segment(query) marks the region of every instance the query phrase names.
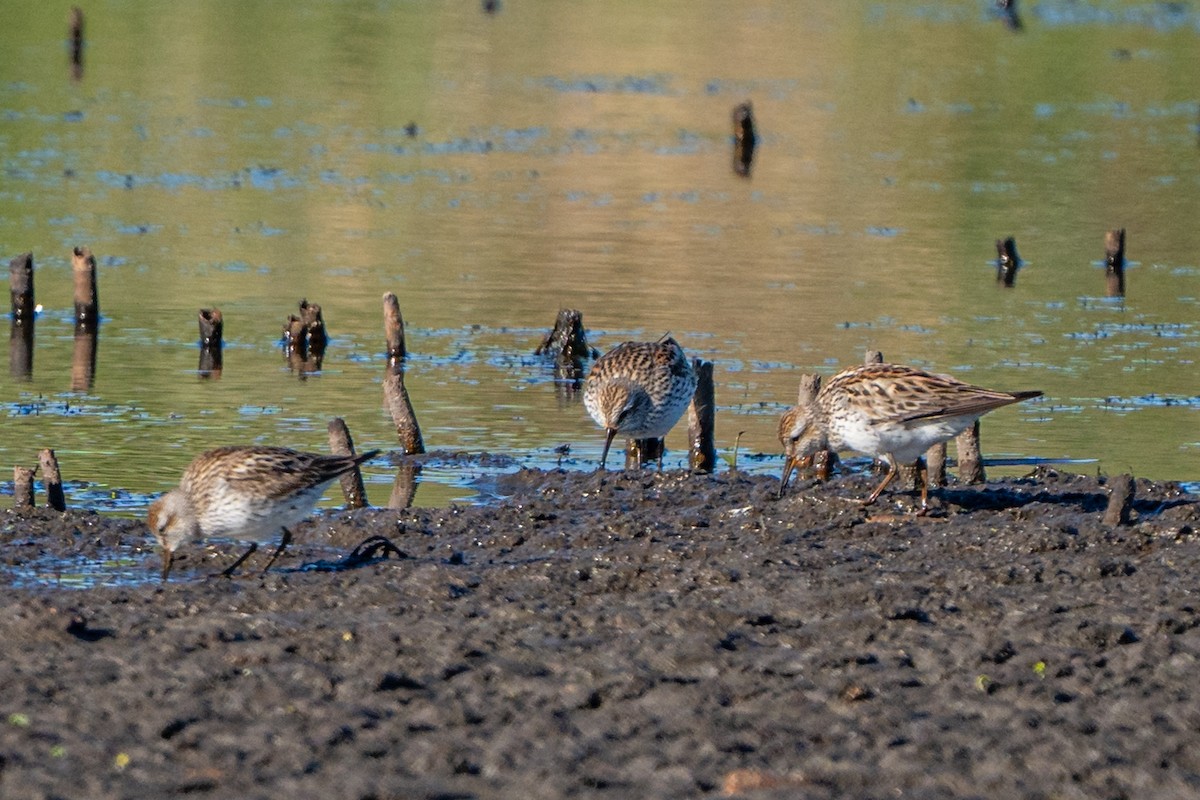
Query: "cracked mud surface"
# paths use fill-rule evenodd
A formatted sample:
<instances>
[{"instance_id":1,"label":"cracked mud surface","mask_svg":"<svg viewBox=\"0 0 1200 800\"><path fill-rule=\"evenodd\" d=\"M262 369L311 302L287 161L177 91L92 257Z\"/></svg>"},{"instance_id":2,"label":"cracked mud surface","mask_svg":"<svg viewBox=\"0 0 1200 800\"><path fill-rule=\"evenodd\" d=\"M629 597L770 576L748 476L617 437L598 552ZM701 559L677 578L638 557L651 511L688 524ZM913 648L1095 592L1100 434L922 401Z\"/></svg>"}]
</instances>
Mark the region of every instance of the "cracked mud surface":
<instances>
[{"instance_id":1,"label":"cracked mud surface","mask_svg":"<svg viewBox=\"0 0 1200 800\"><path fill-rule=\"evenodd\" d=\"M330 512L296 529L297 541L266 578L207 579L240 553L237 544L186 547L171 582L94 589L12 588L13 567L47 554L98 559L120 547L144 547L149 576L159 564L142 523L79 512L0 512L3 679L0 684L0 797L10 798L307 797L372 798L748 797L1103 798L1192 795L1200 791L1200 694L1196 681L1200 641L1200 500L1168 484L1139 483L1130 526L1104 526L1107 486L1096 479L1042 470L1033 477L944 490L932 517L911 516L912 497L890 493L867 510L855 501L870 491L871 476L796 484L779 500L773 478L735 474L519 472L501 481L508 500L485 507ZM372 534L386 536L406 554L323 571Z\"/></svg>"}]
</instances>

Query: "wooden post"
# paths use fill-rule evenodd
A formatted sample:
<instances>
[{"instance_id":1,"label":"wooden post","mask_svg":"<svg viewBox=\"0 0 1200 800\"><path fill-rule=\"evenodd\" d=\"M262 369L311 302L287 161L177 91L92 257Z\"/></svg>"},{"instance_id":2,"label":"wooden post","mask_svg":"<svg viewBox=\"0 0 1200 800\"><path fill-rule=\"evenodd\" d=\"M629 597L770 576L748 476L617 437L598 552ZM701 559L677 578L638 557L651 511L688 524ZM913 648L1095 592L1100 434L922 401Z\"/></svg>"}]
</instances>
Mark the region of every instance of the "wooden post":
<instances>
[{"instance_id":1,"label":"wooden post","mask_svg":"<svg viewBox=\"0 0 1200 800\"><path fill-rule=\"evenodd\" d=\"M1005 287L1013 287L1018 269L1020 265L1020 260L1017 254L1014 237L1009 237L1003 240L996 239L997 261L997 282Z\"/></svg>"},{"instance_id":2,"label":"wooden post","mask_svg":"<svg viewBox=\"0 0 1200 800\"><path fill-rule=\"evenodd\" d=\"M693 368L697 376L697 385L688 409L689 464L692 471L704 474L710 474L715 471L717 458L714 439L715 431L715 401L712 362L693 358Z\"/></svg>"},{"instance_id":3,"label":"wooden post","mask_svg":"<svg viewBox=\"0 0 1200 800\"><path fill-rule=\"evenodd\" d=\"M1123 474L1109 480L1109 501L1103 519L1103 524L1109 526L1128 525L1135 494L1135 485L1132 476L1128 474Z\"/></svg>"},{"instance_id":4,"label":"wooden post","mask_svg":"<svg viewBox=\"0 0 1200 800\"><path fill-rule=\"evenodd\" d=\"M14 378L20 380L28 380L32 375L33 363L34 321L32 317L24 322L20 322L14 318L11 323L10 334L10 375Z\"/></svg>"},{"instance_id":5,"label":"wooden post","mask_svg":"<svg viewBox=\"0 0 1200 800\"><path fill-rule=\"evenodd\" d=\"M89 247L74 247L72 254L72 262L74 282L75 331L97 330L99 323L99 310L96 265L95 259Z\"/></svg>"},{"instance_id":6,"label":"wooden post","mask_svg":"<svg viewBox=\"0 0 1200 800\"><path fill-rule=\"evenodd\" d=\"M198 313L198 322L200 341L200 349L198 367L198 373L202 379L219 379L223 371L223 313L217 308L210 309L200 309Z\"/></svg>"},{"instance_id":7,"label":"wooden post","mask_svg":"<svg viewBox=\"0 0 1200 800\"><path fill-rule=\"evenodd\" d=\"M1111 297L1124 297L1126 291L1124 270L1126 265L1125 252L1125 228L1107 231L1105 235L1106 267L1106 283L1107 295Z\"/></svg>"},{"instance_id":8,"label":"wooden post","mask_svg":"<svg viewBox=\"0 0 1200 800\"><path fill-rule=\"evenodd\" d=\"M407 354L405 340L404 324L397 297L393 292L386 292L383 296L383 308L387 358L390 365L394 365L405 359Z\"/></svg>"},{"instance_id":9,"label":"wooden post","mask_svg":"<svg viewBox=\"0 0 1200 800\"><path fill-rule=\"evenodd\" d=\"M33 322L35 310L33 264L32 252L28 252L10 260L10 281L12 309L11 313L14 323Z\"/></svg>"},{"instance_id":10,"label":"wooden post","mask_svg":"<svg viewBox=\"0 0 1200 800\"><path fill-rule=\"evenodd\" d=\"M733 108L732 116L734 144L733 157L733 169L736 174L746 177L750 175L757 139L754 123L751 103L747 101Z\"/></svg>"},{"instance_id":11,"label":"wooden post","mask_svg":"<svg viewBox=\"0 0 1200 800\"><path fill-rule=\"evenodd\" d=\"M98 331L94 328L90 328L77 326L74 338L71 377L71 391L76 392L87 392L93 387L96 364L96 355L98 339Z\"/></svg>"},{"instance_id":12,"label":"wooden post","mask_svg":"<svg viewBox=\"0 0 1200 800\"><path fill-rule=\"evenodd\" d=\"M340 475L340 483L347 508L362 508L368 506L365 487L360 468L356 468ZM329 443L331 452L335 455L344 455L351 456L355 454L354 444L347 426L342 418L338 417L331 420L328 424Z\"/></svg>"},{"instance_id":13,"label":"wooden post","mask_svg":"<svg viewBox=\"0 0 1200 800\"><path fill-rule=\"evenodd\" d=\"M42 449L39 454L39 462L43 480L44 489L47 495L47 505L58 511L66 511L65 498L58 463L54 451L50 449Z\"/></svg>"},{"instance_id":14,"label":"wooden post","mask_svg":"<svg viewBox=\"0 0 1200 800\"><path fill-rule=\"evenodd\" d=\"M399 442L404 453L409 454L417 454L426 452L422 436L404 380L404 368L402 364L386 367L383 383L385 401L396 428Z\"/></svg>"},{"instance_id":15,"label":"wooden post","mask_svg":"<svg viewBox=\"0 0 1200 800\"><path fill-rule=\"evenodd\" d=\"M76 6L71 9L68 19L68 37L70 49L71 74L73 80L78 81L82 78L84 62L83 58L84 42L84 15L80 7Z\"/></svg>"},{"instance_id":16,"label":"wooden post","mask_svg":"<svg viewBox=\"0 0 1200 800\"><path fill-rule=\"evenodd\" d=\"M34 479L35 469L18 466L14 466L13 509L24 509L33 508L35 504L34 485Z\"/></svg>"},{"instance_id":17,"label":"wooden post","mask_svg":"<svg viewBox=\"0 0 1200 800\"><path fill-rule=\"evenodd\" d=\"M316 304L309 304L306 298L301 300L299 305L300 319L302 323L308 351L315 356L323 356L328 340L326 329L320 305Z\"/></svg>"},{"instance_id":18,"label":"wooden post","mask_svg":"<svg viewBox=\"0 0 1200 800\"><path fill-rule=\"evenodd\" d=\"M925 458L927 466L927 474L926 478L928 487L943 487L947 485L946 469L947 447L945 441L932 446L926 451Z\"/></svg>"},{"instance_id":19,"label":"wooden post","mask_svg":"<svg viewBox=\"0 0 1200 800\"><path fill-rule=\"evenodd\" d=\"M972 426L959 435L956 439L956 443L958 467L958 480L962 483L970 485L985 483L986 477L981 455L980 438L980 423L977 419Z\"/></svg>"},{"instance_id":20,"label":"wooden post","mask_svg":"<svg viewBox=\"0 0 1200 800\"><path fill-rule=\"evenodd\" d=\"M584 376L583 363L588 356L595 358L599 355L588 347L582 320L582 313L576 309L559 309L554 326L535 350L535 355L553 355L555 360L555 376L557 380L566 382L572 389L577 389Z\"/></svg>"},{"instance_id":21,"label":"wooden post","mask_svg":"<svg viewBox=\"0 0 1200 800\"><path fill-rule=\"evenodd\" d=\"M303 360L307 355L307 347L303 320L295 315L289 315L283 328L283 335L285 354L297 353Z\"/></svg>"},{"instance_id":22,"label":"wooden post","mask_svg":"<svg viewBox=\"0 0 1200 800\"><path fill-rule=\"evenodd\" d=\"M884 364L884 358L882 352L878 350L866 350L864 358L864 364L868 365L877 364Z\"/></svg>"},{"instance_id":23,"label":"wooden post","mask_svg":"<svg viewBox=\"0 0 1200 800\"><path fill-rule=\"evenodd\" d=\"M198 313L198 322L201 347L220 350L223 346L223 314L217 307L210 309L200 309Z\"/></svg>"}]
</instances>

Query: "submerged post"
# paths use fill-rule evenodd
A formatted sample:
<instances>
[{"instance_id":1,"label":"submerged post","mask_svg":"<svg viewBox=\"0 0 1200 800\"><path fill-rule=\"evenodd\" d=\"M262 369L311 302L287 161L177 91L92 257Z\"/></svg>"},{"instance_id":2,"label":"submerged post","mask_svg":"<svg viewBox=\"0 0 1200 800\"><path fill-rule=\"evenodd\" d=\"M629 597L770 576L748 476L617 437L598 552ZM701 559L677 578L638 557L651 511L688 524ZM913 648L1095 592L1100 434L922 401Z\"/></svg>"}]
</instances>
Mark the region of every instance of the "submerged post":
<instances>
[{"instance_id":1,"label":"submerged post","mask_svg":"<svg viewBox=\"0 0 1200 800\"><path fill-rule=\"evenodd\" d=\"M368 506L365 487L360 468L356 467L352 470L342 474L339 478L347 508L362 508ZM329 443L331 452L335 455L342 455L353 456L355 452L353 441L347 426L342 418L338 417L331 420L328 424Z\"/></svg>"},{"instance_id":2,"label":"submerged post","mask_svg":"<svg viewBox=\"0 0 1200 800\"><path fill-rule=\"evenodd\" d=\"M1108 230L1105 235L1105 245L1106 283L1107 295L1111 297L1124 297L1126 290L1124 269L1126 265L1125 252L1125 228Z\"/></svg>"},{"instance_id":3,"label":"submerged post","mask_svg":"<svg viewBox=\"0 0 1200 800\"><path fill-rule=\"evenodd\" d=\"M925 457L927 468L926 480L928 488L947 486L946 468L947 448L946 442L941 442L930 447L926 452Z\"/></svg>"},{"instance_id":4,"label":"submerged post","mask_svg":"<svg viewBox=\"0 0 1200 800\"><path fill-rule=\"evenodd\" d=\"M710 474L715 471L717 458L715 446L715 401L712 362L706 361L696 358L693 362L693 368L697 376L697 385L688 409L689 466L694 473Z\"/></svg>"},{"instance_id":5,"label":"submerged post","mask_svg":"<svg viewBox=\"0 0 1200 800\"><path fill-rule=\"evenodd\" d=\"M10 348L10 374L16 379L29 379L32 374L35 315L36 309L34 295L33 260L32 253L26 253L10 260L11 313Z\"/></svg>"},{"instance_id":6,"label":"submerged post","mask_svg":"<svg viewBox=\"0 0 1200 800\"><path fill-rule=\"evenodd\" d=\"M219 379L223 370L223 313L217 308L210 309L200 309L198 313L198 322L200 341L200 349L198 371L202 378Z\"/></svg>"},{"instance_id":7,"label":"submerged post","mask_svg":"<svg viewBox=\"0 0 1200 800\"><path fill-rule=\"evenodd\" d=\"M47 495L47 505L58 511L66 511L65 499L59 467L54 451L50 449L42 449L39 454L39 463L42 474L44 489Z\"/></svg>"},{"instance_id":8,"label":"submerged post","mask_svg":"<svg viewBox=\"0 0 1200 800\"><path fill-rule=\"evenodd\" d=\"M631 439L626 440L625 459L625 470L631 470L639 469L649 463L661 463L665 455L665 439L649 438L637 440Z\"/></svg>"},{"instance_id":9,"label":"submerged post","mask_svg":"<svg viewBox=\"0 0 1200 800\"><path fill-rule=\"evenodd\" d=\"M1135 485L1132 475L1122 474L1110 480L1109 499L1103 519L1103 525L1115 527L1121 525L1128 525L1135 495Z\"/></svg>"},{"instance_id":10,"label":"submerged post","mask_svg":"<svg viewBox=\"0 0 1200 800\"><path fill-rule=\"evenodd\" d=\"M1020 265L1020 260L1017 254L1014 237L1008 237L1004 240L996 239L997 261L997 282L1003 286L1010 288L1014 286L1017 272Z\"/></svg>"},{"instance_id":11,"label":"submerged post","mask_svg":"<svg viewBox=\"0 0 1200 800\"><path fill-rule=\"evenodd\" d=\"M96 265L96 261L90 249L86 247L75 247L72 252L72 263L74 282L74 300L76 332L98 329L99 319L99 310Z\"/></svg>"},{"instance_id":12,"label":"submerged post","mask_svg":"<svg viewBox=\"0 0 1200 800\"><path fill-rule=\"evenodd\" d=\"M556 317L555 324L535 350L535 355L553 355L555 362L555 378L561 382L560 387L568 388L567 394L572 394L578 387L584 376L583 361L589 357L599 357L588 346L582 320L582 313L576 309L560 309Z\"/></svg>"},{"instance_id":13,"label":"submerged post","mask_svg":"<svg viewBox=\"0 0 1200 800\"><path fill-rule=\"evenodd\" d=\"M35 315L33 260L32 251L13 258L10 262L11 314L14 324L32 323Z\"/></svg>"},{"instance_id":14,"label":"submerged post","mask_svg":"<svg viewBox=\"0 0 1200 800\"><path fill-rule=\"evenodd\" d=\"M72 79L78 81L82 78L84 63L83 57L84 45L84 13L78 6L73 6L69 14L68 21L68 36Z\"/></svg>"},{"instance_id":15,"label":"submerged post","mask_svg":"<svg viewBox=\"0 0 1200 800\"><path fill-rule=\"evenodd\" d=\"M747 101L740 104L733 109L732 116L734 145L733 154L733 169L736 174L746 177L750 175L757 139L754 123L751 103Z\"/></svg>"}]
</instances>

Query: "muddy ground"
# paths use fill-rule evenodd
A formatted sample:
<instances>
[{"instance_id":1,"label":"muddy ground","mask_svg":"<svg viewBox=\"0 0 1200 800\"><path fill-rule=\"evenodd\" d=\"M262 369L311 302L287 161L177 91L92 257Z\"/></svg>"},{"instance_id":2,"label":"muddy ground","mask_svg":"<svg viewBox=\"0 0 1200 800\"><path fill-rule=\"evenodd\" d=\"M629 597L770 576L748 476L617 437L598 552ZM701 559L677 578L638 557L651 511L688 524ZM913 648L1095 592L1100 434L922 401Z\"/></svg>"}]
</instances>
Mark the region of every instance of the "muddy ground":
<instances>
[{"instance_id":1,"label":"muddy ground","mask_svg":"<svg viewBox=\"0 0 1200 800\"><path fill-rule=\"evenodd\" d=\"M1139 482L1131 525L1104 526L1105 482L1045 470L1027 478L945 490L935 516L912 517L910 496L892 495L868 510L856 503L871 487L870 475L798 484L781 500L769 476L521 472L503 481L513 499L488 507L325 513L296 530L299 541L267 578L205 579L238 554L238 547L190 548L171 582L83 590L3 588L0 744L0 798L307 798L504 798L744 796L758 798L1127 798L1200 794L1200 501L1170 485ZM140 522L43 511L0 513L0 561L13 566L50 552L103 556L119 544L147 544ZM387 536L405 553L333 571L319 569L372 533Z\"/></svg>"}]
</instances>

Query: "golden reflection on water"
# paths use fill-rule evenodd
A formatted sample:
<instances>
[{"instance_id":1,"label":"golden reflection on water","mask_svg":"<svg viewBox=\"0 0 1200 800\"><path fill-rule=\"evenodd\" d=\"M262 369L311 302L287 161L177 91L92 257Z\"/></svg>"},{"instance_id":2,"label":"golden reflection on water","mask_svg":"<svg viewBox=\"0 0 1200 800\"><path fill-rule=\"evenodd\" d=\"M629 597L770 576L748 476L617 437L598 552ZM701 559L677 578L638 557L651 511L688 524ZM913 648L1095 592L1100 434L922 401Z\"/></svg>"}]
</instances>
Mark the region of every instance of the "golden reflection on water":
<instances>
[{"instance_id":1,"label":"golden reflection on water","mask_svg":"<svg viewBox=\"0 0 1200 800\"><path fill-rule=\"evenodd\" d=\"M380 402L381 293L397 292L410 332L409 384L430 448L510 453L526 463L552 465L557 444L572 443L575 468L591 468L601 440L579 404L559 401L548 370L529 356L560 306L579 307L598 347L671 331L691 353L717 362L718 442L727 457L737 430L745 451L776 452L775 420L805 370L831 371L858 361L866 348L1003 389L1043 388L1046 401L988 417L983 444L992 455L1097 458L1100 470L1175 479L1200 479L1198 341L1196 101L1185 75L1198 53L1189 28L1128 19L1072 21L1051 4L1017 36L973 3L507 4L490 16L471 3L253 5L116 3L88 12L86 71L78 84L68 80L61 14L28 1L8 10L20 23L1 30L0 235L6 259L32 249L41 304L31 382L0 376L3 464L29 463L39 447L56 447L70 478L152 494L169 486L196 452L220 443L259 441L322 449L328 417L345 416L360 447L391 447L396 441ZM69 393L72 344L69 249L87 243L100 259L101 330L94 387L84 395ZM322 305L333 337L323 373L301 381L274 347L284 320L303 296ZM196 377L196 309L217 306L225 313L228 347L220 381ZM1103 231L1120 226L1130 230L1130 294L1123 304L1102 300ZM730 111L751 99L761 139L749 179L730 170ZM418 504L472 495L469 469L426 472ZM993 240L1013 234L1026 264L1011 291L993 285ZM392 476L379 465L370 488L381 503Z\"/></svg>"}]
</instances>

